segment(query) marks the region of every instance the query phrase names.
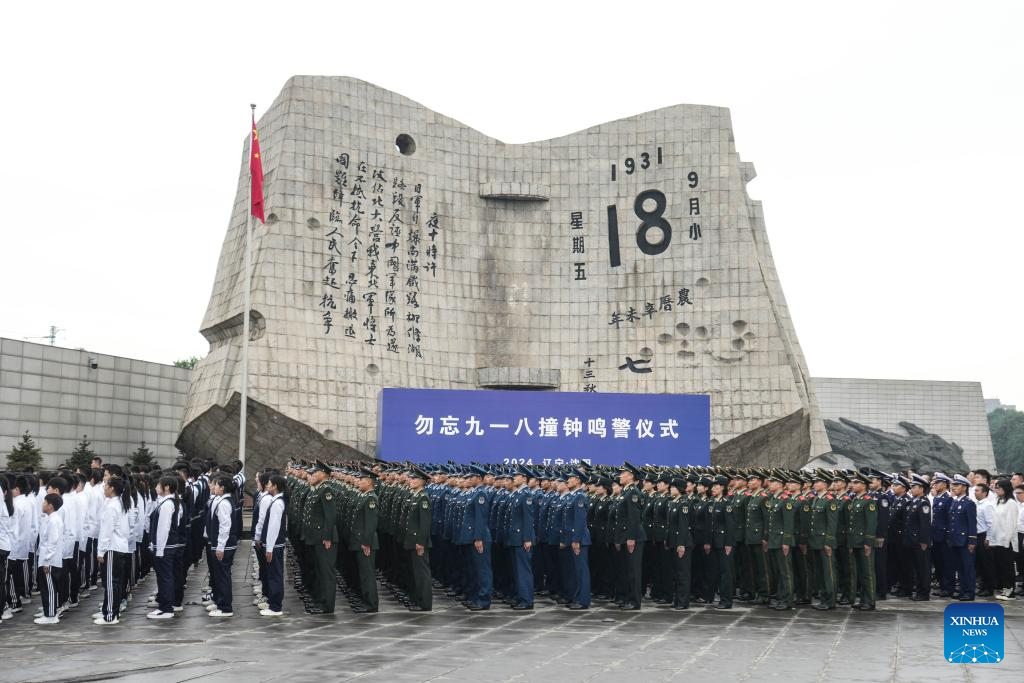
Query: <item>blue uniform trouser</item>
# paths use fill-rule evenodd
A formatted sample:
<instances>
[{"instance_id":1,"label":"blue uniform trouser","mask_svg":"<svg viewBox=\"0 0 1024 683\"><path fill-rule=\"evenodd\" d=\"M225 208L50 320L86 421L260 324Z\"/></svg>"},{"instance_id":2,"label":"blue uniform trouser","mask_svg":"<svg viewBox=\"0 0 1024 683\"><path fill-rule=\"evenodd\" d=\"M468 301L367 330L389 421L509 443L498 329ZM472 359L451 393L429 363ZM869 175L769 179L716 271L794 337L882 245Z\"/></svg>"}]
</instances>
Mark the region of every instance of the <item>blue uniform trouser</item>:
<instances>
[{"instance_id":1,"label":"blue uniform trouser","mask_svg":"<svg viewBox=\"0 0 1024 683\"><path fill-rule=\"evenodd\" d=\"M222 561L217 559L215 548L208 548L207 555L213 599L219 611L227 613L232 612L232 597L231 570L235 549L224 549Z\"/></svg>"},{"instance_id":2,"label":"blue uniform trouser","mask_svg":"<svg viewBox=\"0 0 1024 683\"><path fill-rule=\"evenodd\" d=\"M512 547L513 559L513 568L515 588L515 599L518 604L527 605L533 605L534 599L534 576L532 562L532 557L534 553L534 545L529 552L520 544Z\"/></svg>"},{"instance_id":3,"label":"blue uniform trouser","mask_svg":"<svg viewBox=\"0 0 1024 683\"><path fill-rule=\"evenodd\" d=\"M964 597L975 598L976 586L975 559L974 553L969 552L968 546L962 546L958 547L950 547L949 550L953 557L952 562L959 577L959 596Z\"/></svg>"},{"instance_id":4,"label":"blue uniform trouser","mask_svg":"<svg viewBox=\"0 0 1024 683\"><path fill-rule=\"evenodd\" d=\"M568 551L572 564L574 587L575 590L573 595L569 596L572 601L585 607L589 607L591 603L591 587L589 565L588 557L589 553L589 546L581 545L579 554L574 553L570 544Z\"/></svg>"},{"instance_id":5,"label":"blue uniform trouser","mask_svg":"<svg viewBox=\"0 0 1024 683\"><path fill-rule=\"evenodd\" d=\"M933 543L932 550L931 548L933 562L939 582L941 592L948 594L953 592L954 580L954 559L952 550L948 545L946 541L938 541Z\"/></svg>"},{"instance_id":6,"label":"blue uniform trouser","mask_svg":"<svg viewBox=\"0 0 1024 683\"><path fill-rule=\"evenodd\" d=\"M558 563L560 576L562 585L561 596L566 600L573 603L578 588L576 584L576 577L573 563L571 546L566 545L566 548L558 548Z\"/></svg>"},{"instance_id":7,"label":"blue uniform trouser","mask_svg":"<svg viewBox=\"0 0 1024 683\"><path fill-rule=\"evenodd\" d=\"M278 612L282 610L282 603L284 591L284 547L274 547L271 562L265 564L266 588L264 595L267 599L268 609ZM260 552L265 562L265 547Z\"/></svg>"},{"instance_id":8,"label":"blue uniform trouser","mask_svg":"<svg viewBox=\"0 0 1024 683\"><path fill-rule=\"evenodd\" d=\"M183 551L182 547L176 548L164 548L162 556L154 556L154 566L157 582L157 602L160 612L173 613L175 594L175 565Z\"/></svg>"},{"instance_id":9,"label":"blue uniform trouser","mask_svg":"<svg viewBox=\"0 0 1024 683\"><path fill-rule=\"evenodd\" d=\"M470 593L467 597L471 604L478 604L483 607L489 607L491 603L491 598L493 591L493 578L491 562L491 541L483 541L483 552L478 552L474 544L468 546L472 564L472 588Z\"/></svg>"}]
</instances>

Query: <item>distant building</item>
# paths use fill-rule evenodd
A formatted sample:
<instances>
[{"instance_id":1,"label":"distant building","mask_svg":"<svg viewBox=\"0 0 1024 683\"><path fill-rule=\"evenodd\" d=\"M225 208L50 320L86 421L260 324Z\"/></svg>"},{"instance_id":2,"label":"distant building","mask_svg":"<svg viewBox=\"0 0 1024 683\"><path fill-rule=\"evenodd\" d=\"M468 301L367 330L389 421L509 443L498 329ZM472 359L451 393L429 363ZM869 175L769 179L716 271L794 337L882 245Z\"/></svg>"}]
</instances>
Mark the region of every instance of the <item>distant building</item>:
<instances>
[{"instance_id":1,"label":"distant building","mask_svg":"<svg viewBox=\"0 0 1024 683\"><path fill-rule=\"evenodd\" d=\"M1011 411L1017 410L1016 405L1002 404L999 398L993 398L991 399L984 399L986 412L990 413L998 409L1003 409Z\"/></svg>"},{"instance_id":2,"label":"distant building","mask_svg":"<svg viewBox=\"0 0 1024 683\"><path fill-rule=\"evenodd\" d=\"M124 463L143 440L161 464L172 464L178 454L174 444L180 429L191 371L174 366L3 338L0 342L0 467L6 466L6 456L27 429L44 454L43 466L51 468L65 461L84 434L92 443L92 449L106 462Z\"/></svg>"},{"instance_id":3,"label":"distant building","mask_svg":"<svg viewBox=\"0 0 1024 683\"><path fill-rule=\"evenodd\" d=\"M958 445L964 450L963 457L969 466L994 469L994 454L986 414L987 405L979 382L868 379L856 378L818 378L811 379L823 419L834 420L845 418L871 427L901 434L907 434L898 423L907 421Z\"/></svg>"}]
</instances>

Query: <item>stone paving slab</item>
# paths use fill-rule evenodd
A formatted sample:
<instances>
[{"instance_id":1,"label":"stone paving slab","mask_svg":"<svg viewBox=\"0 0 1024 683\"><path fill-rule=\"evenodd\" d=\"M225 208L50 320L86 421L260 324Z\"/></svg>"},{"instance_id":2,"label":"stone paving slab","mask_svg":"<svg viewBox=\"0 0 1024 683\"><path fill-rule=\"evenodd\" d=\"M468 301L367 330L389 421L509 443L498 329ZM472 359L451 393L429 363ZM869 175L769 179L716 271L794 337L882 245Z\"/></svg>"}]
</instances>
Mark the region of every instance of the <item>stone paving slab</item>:
<instances>
[{"instance_id":1,"label":"stone paving slab","mask_svg":"<svg viewBox=\"0 0 1024 683\"><path fill-rule=\"evenodd\" d=\"M360 616L348 611L341 593L336 615L306 616L296 595L286 591L285 616L275 620L258 616L242 562L235 567L235 618L213 621L200 605L190 605L172 621L147 621L144 601L136 598L118 627L99 627L90 622L97 598L87 598L81 607L65 615L57 627L40 627L31 622L39 600L0 628L0 680L4 683L110 680L173 683L204 679L253 682L287 680L291 683L334 681L504 681L508 683L602 681L624 676L630 683L708 679L719 681L879 681L940 683L946 681L1020 681L1024 655L1024 601L1002 603L1006 613L1006 663L986 665L950 665L941 660L943 600L920 604L902 600L886 600L875 613L854 612L845 608L826 613L803 608L785 614L741 606L727 612L697 607L683 613L651 607L628 613L600 608L574 613L541 600L533 612L521 613L493 606L491 611L472 613L437 593L432 613L410 613L382 591L381 613ZM185 599L196 601L205 570L196 571ZM152 577L138 591L141 597L155 590Z\"/></svg>"}]
</instances>

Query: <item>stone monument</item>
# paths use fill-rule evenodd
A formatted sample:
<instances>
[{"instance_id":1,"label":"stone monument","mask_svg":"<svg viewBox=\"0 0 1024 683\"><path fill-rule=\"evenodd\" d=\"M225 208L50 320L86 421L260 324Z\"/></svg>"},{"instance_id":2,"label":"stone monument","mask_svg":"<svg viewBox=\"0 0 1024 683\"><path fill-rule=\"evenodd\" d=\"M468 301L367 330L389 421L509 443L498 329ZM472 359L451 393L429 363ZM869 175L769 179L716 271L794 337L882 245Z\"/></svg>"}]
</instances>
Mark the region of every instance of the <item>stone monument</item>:
<instances>
[{"instance_id":1,"label":"stone monument","mask_svg":"<svg viewBox=\"0 0 1024 683\"><path fill-rule=\"evenodd\" d=\"M372 457L376 449L377 397L382 387L708 393L712 401L712 463L799 466L829 449L804 360L773 262L760 204L745 193L755 169L737 155L727 108L679 105L603 124L559 138L521 145L505 144L392 92L350 77L293 76L258 123L265 177L267 223L254 226L247 462L252 469L294 457ZM194 373L178 446L186 454L227 460L236 457L248 148L246 141L231 218L201 331L211 348Z\"/></svg>"}]
</instances>

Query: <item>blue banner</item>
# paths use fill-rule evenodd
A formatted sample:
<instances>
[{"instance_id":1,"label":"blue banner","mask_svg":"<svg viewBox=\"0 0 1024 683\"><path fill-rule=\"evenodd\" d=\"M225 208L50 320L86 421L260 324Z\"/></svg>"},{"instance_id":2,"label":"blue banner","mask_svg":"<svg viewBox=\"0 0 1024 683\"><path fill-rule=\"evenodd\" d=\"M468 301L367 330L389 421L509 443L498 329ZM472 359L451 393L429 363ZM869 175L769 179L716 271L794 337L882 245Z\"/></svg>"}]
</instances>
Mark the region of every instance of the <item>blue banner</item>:
<instances>
[{"instance_id":1,"label":"blue banner","mask_svg":"<svg viewBox=\"0 0 1024 683\"><path fill-rule=\"evenodd\" d=\"M636 465L709 465L710 453L710 399L708 395L409 389L383 388L378 413L378 458L390 461L520 463L540 465L585 463L619 465L625 459Z\"/></svg>"}]
</instances>

